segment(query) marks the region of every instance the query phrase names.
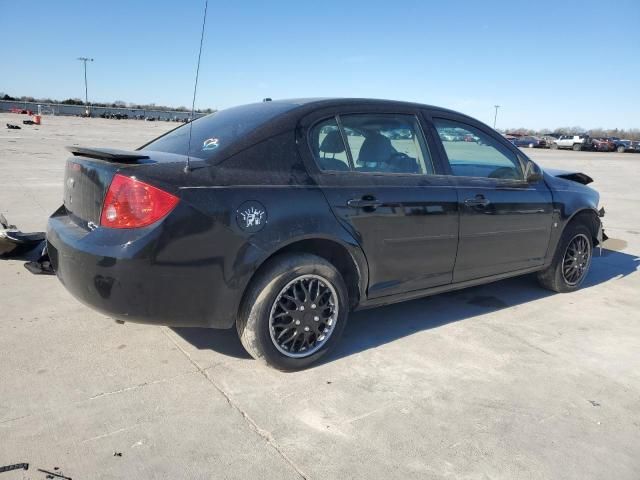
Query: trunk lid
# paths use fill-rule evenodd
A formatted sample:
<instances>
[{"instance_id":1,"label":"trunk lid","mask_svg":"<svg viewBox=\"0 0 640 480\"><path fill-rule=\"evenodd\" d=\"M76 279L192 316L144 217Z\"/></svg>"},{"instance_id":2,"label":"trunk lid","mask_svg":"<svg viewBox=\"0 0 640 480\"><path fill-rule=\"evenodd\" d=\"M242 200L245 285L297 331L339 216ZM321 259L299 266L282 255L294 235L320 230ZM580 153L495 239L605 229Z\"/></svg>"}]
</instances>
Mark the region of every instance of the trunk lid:
<instances>
[{"instance_id":1,"label":"trunk lid","mask_svg":"<svg viewBox=\"0 0 640 480\"><path fill-rule=\"evenodd\" d=\"M99 224L103 202L114 175L121 169L137 165L154 164L159 162L151 159L148 152L122 150L106 148L80 147L75 146L66 148L74 155L67 162L65 170L63 203L67 211L78 224L92 229Z\"/></svg>"},{"instance_id":2,"label":"trunk lid","mask_svg":"<svg viewBox=\"0 0 640 480\"><path fill-rule=\"evenodd\" d=\"M144 151L138 150L133 151L104 148L68 147L73 156L66 162L64 183L64 207L74 221L84 228L92 229L100 224L100 218L105 197L113 178L116 173L132 176L175 194L181 185L188 185L192 182L201 182L201 175L206 175L202 160L197 159L191 163L195 170L188 175L183 172L187 157L183 155L148 150Z\"/></svg>"},{"instance_id":3,"label":"trunk lid","mask_svg":"<svg viewBox=\"0 0 640 480\"><path fill-rule=\"evenodd\" d=\"M78 156L67 160L65 171L63 203L67 211L76 222L81 225L90 227L99 225L103 201L112 179L120 165Z\"/></svg>"}]
</instances>

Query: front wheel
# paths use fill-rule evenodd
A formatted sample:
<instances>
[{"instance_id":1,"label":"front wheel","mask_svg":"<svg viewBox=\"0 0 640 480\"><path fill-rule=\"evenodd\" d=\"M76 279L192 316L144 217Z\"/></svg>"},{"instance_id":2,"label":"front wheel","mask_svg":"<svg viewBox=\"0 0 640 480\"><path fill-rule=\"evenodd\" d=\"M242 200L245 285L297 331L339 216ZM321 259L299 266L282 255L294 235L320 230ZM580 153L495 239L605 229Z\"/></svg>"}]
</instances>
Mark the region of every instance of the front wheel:
<instances>
[{"instance_id":1,"label":"front wheel","mask_svg":"<svg viewBox=\"0 0 640 480\"><path fill-rule=\"evenodd\" d=\"M580 287L587 275L591 265L593 246L593 238L589 229L583 224L568 224L559 242L551 265L546 269L538 273L538 279L541 285L550 290L561 293L574 291Z\"/></svg>"},{"instance_id":2,"label":"front wheel","mask_svg":"<svg viewBox=\"0 0 640 480\"><path fill-rule=\"evenodd\" d=\"M573 151L580 151L582 149L582 145L577 143L573 145Z\"/></svg>"},{"instance_id":3,"label":"front wheel","mask_svg":"<svg viewBox=\"0 0 640 480\"><path fill-rule=\"evenodd\" d=\"M556 143L552 143L550 146L550 149L556 150L558 149L558 145Z\"/></svg>"},{"instance_id":4,"label":"front wheel","mask_svg":"<svg viewBox=\"0 0 640 480\"><path fill-rule=\"evenodd\" d=\"M617 147L617 152L620 153L625 153L625 147L621 145Z\"/></svg>"},{"instance_id":5,"label":"front wheel","mask_svg":"<svg viewBox=\"0 0 640 480\"><path fill-rule=\"evenodd\" d=\"M343 278L334 266L323 258L309 254L287 254L273 258L259 273L246 293L237 323L238 334L243 345L251 356L281 370L290 371L306 368L323 356L338 342L347 321L349 301L347 291Z\"/></svg>"}]
</instances>

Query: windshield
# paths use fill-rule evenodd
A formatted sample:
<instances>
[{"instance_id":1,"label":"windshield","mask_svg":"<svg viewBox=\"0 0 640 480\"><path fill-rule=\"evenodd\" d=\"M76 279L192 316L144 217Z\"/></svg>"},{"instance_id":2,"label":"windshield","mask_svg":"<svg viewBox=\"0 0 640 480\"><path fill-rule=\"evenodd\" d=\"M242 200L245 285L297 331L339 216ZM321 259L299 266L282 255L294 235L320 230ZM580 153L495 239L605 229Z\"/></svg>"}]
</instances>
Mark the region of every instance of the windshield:
<instances>
[{"instance_id":1,"label":"windshield","mask_svg":"<svg viewBox=\"0 0 640 480\"><path fill-rule=\"evenodd\" d=\"M217 151L221 150L282 113L294 107L292 104L276 102L263 102L265 103L252 104L226 109L198 119L192 122L191 147L189 151L189 139L190 123L173 130L145 145L140 149L184 155L188 154L193 157L204 159L210 159L214 157Z\"/></svg>"}]
</instances>

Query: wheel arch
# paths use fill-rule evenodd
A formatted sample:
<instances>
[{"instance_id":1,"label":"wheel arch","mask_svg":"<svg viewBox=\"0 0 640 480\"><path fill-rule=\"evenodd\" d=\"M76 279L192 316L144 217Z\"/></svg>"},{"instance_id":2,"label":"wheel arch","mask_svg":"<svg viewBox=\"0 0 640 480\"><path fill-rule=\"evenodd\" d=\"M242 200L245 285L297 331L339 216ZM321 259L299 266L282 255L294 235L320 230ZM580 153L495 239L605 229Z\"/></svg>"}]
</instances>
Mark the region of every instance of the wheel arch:
<instances>
[{"instance_id":1,"label":"wheel arch","mask_svg":"<svg viewBox=\"0 0 640 480\"><path fill-rule=\"evenodd\" d=\"M570 224L579 222L585 224L590 231L595 245L598 245L598 233L601 222L598 211L590 207L585 207L574 212L565 223L562 234Z\"/></svg>"},{"instance_id":2,"label":"wheel arch","mask_svg":"<svg viewBox=\"0 0 640 480\"><path fill-rule=\"evenodd\" d=\"M349 297L350 308L354 308L366 294L366 287L368 283L368 267L362 251L356 246L332 237L319 235L310 235L292 239L266 254L256 267L244 289L239 308L241 307L246 295L255 279L268 265L270 261L279 256L291 253L306 253L316 255L328 261L340 272L346 284Z\"/></svg>"}]
</instances>

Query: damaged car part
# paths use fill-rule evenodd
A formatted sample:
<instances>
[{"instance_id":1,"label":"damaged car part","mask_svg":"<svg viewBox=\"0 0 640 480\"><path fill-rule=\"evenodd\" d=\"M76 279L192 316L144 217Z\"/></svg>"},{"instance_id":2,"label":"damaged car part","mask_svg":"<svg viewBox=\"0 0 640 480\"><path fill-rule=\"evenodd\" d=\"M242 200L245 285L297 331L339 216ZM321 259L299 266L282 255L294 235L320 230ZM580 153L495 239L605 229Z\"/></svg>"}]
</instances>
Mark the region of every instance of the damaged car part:
<instances>
[{"instance_id":1,"label":"damaged car part","mask_svg":"<svg viewBox=\"0 0 640 480\"><path fill-rule=\"evenodd\" d=\"M45 243L45 232L40 232L24 233L17 229L15 225L11 225L1 213L0 215L0 257L7 258L23 255L39 247L43 247Z\"/></svg>"},{"instance_id":2,"label":"damaged car part","mask_svg":"<svg viewBox=\"0 0 640 480\"><path fill-rule=\"evenodd\" d=\"M27 270L34 274L55 275L47 251L46 236L44 232L40 232L24 233L17 229L15 225L11 225L1 213L0 216L0 259L28 260L24 265Z\"/></svg>"},{"instance_id":3,"label":"damaged car part","mask_svg":"<svg viewBox=\"0 0 640 480\"><path fill-rule=\"evenodd\" d=\"M0 466L0 473L1 473L18 470L25 470L25 471L29 469L29 464L27 463L21 463L17 464L3 466Z\"/></svg>"}]
</instances>

